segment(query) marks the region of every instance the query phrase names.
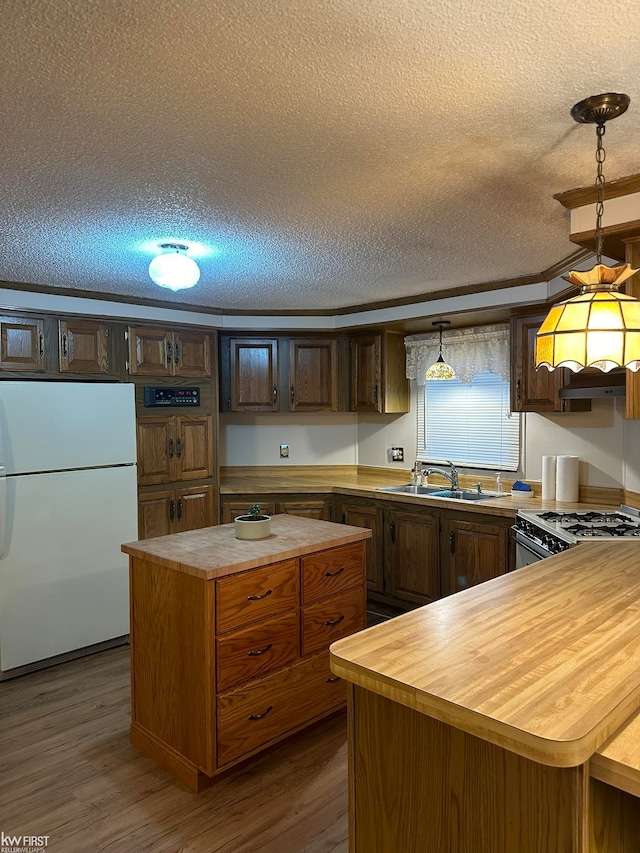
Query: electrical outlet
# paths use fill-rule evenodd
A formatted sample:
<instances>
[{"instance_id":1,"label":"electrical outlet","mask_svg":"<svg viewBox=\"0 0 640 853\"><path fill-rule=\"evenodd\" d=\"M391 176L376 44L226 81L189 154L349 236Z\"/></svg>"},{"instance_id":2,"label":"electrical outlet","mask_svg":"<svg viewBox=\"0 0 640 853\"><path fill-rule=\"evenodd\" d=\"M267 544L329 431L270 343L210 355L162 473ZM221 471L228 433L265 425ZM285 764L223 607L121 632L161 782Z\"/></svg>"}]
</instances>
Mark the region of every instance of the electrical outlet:
<instances>
[{"instance_id":1,"label":"electrical outlet","mask_svg":"<svg viewBox=\"0 0 640 853\"><path fill-rule=\"evenodd\" d=\"M289 458L289 445L287 444L280 444L280 457L283 458Z\"/></svg>"},{"instance_id":2,"label":"electrical outlet","mask_svg":"<svg viewBox=\"0 0 640 853\"><path fill-rule=\"evenodd\" d=\"M391 461L396 462L404 462L404 447L391 447Z\"/></svg>"}]
</instances>

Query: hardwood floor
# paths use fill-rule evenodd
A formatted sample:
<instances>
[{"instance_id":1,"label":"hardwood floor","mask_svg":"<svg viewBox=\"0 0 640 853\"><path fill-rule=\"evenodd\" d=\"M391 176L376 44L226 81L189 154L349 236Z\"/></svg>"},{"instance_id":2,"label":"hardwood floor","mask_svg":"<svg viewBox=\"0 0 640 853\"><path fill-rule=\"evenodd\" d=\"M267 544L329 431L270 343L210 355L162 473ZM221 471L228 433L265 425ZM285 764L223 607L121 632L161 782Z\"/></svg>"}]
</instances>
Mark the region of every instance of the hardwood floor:
<instances>
[{"instance_id":1,"label":"hardwood floor","mask_svg":"<svg viewBox=\"0 0 640 853\"><path fill-rule=\"evenodd\" d=\"M217 783L200 795L192 794L129 743L129 647L110 650L0 684L0 831L10 835L49 835L47 853L268 853L344 853L348 850L346 720L344 713L285 742Z\"/></svg>"}]
</instances>

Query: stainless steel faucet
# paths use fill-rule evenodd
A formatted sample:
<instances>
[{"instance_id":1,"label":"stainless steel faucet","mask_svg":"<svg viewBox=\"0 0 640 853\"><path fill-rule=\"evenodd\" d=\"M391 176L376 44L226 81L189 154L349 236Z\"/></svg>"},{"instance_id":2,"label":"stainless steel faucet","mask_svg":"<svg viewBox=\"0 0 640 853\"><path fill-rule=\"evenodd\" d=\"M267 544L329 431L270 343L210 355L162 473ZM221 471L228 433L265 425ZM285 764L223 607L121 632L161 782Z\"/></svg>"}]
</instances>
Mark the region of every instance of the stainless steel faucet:
<instances>
[{"instance_id":1,"label":"stainless steel faucet","mask_svg":"<svg viewBox=\"0 0 640 853\"><path fill-rule=\"evenodd\" d=\"M424 467L425 463L420 462L416 459L416 466L420 466L422 470L422 476L427 478L432 473L437 473L442 475L450 482L452 490L459 490L458 471L451 460L445 460L449 465L451 470L447 471L439 467Z\"/></svg>"}]
</instances>

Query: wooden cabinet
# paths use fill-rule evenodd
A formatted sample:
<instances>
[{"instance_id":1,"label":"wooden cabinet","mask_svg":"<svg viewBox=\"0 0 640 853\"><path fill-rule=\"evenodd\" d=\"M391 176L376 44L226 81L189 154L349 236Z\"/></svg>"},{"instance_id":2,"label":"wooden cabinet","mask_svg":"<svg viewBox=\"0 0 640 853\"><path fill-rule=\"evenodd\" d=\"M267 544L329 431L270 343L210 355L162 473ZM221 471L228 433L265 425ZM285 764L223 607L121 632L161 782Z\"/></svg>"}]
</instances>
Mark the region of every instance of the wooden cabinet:
<instances>
[{"instance_id":1,"label":"wooden cabinet","mask_svg":"<svg viewBox=\"0 0 640 853\"><path fill-rule=\"evenodd\" d=\"M318 412L346 410L346 368L342 373L338 367L338 355L342 347L346 355L346 339L309 337L292 339L288 338L261 338L237 336L220 338L220 403L222 411L243 412Z\"/></svg>"},{"instance_id":2,"label":"wooden cabinet","mask_svg":"<svg viewBox=\"0 0 640 853\"><path fill-rule=\"evenodd\" d=\"M270 564L216 578L208 578L195 568L184 572L160 563L153 554L141 552L131 557L132 742L167 767L193 791L198 791L231 766L345 705L345 683L329 671L328 644L365 626L364 545L361 541L326 549L332 538L323 533L316 546L310 545L303 556L279 561L276 553ZM185 554L180 563L190 567L195 549L184 539ZM212 552L229 546L216 540L216 530L209 531Z\"/></svg>"},{"instance_id":3,"label":"wooden cabinet","mask_svg":"<svg viewBox=\"0 0 640 853\"><path fill-rule=\"evenodd\" d=\"M440 574L440 554L439 519L437 515L400 510L392 510L389 519L390 561L388 577L390 594L398 599L415 604L426 604L438 599L441 593Z\"/></svg>"},{"instance_id":4,"label":"wooden cabinet","mask_svg":"<svg viewBox=\"0 0 640 853\"><path fill-rule=\"evenodd\" d=\"M141 540L209 526L215 523L213 512L213 489L209 484L199 487L157 491L140 491L138 499L138 535Z\"/></svg>"},{"instance_id":5,"label":"wooden cabinet","mask_svg":"<svg viewBox=\"0 0 640 853\"><path fill-rule=\"evenodd\" d=\"M290 410L294 412L327 411L338 411L338 340L297 339L290 341Z\"/></svg>"},{"instance_id":6,"label":"wooden cabinet","mask_svg":"<svg viewBox=\"0 0 640 853\"><path fill-rule=\"evenodd\" d=\"M261 411L274 412L279 411L279 384L278 339L256 339L232 338L227 341L230 373L229 406L230 411Z\"/></svg>"},{"instance_id":7,"label":"wooden cabinet","mask_svg":"<svg viewBox=\"0 0 640 853\"><path fill-rule=\"evenodd\" d=\"M409 382L406 377L406 361L404 337L401 333L384 331L372 334L356 336L350 340L350 410L363 413L408 413L410 405Z\"/></svg>"},{"instance_id":8,"label":"wooden cabinet","mask_svg":"<svg viewBox=\"0 0 640 853\"><path fill-rule=\"evenodd\" d=\"M449 570L449 592L456 592L501 575L507 571L508 559L508 531L506 527L479 520L467 521L451 517L446 520L444 528Z\"/></svg>"},{"instance_id":9,"label":"wooden cabinet","mask_svg":"<svg viewBox=\"0 0 640 853\"><path fill-rule=\"evenodd\" d=\"M45 347L44 322L43 318L14 315L0 316L0 369L10 371L45 372Z\"/></svg>"},{"instance_id":10,"label":"wooden cabinet","mask_svg":"<svg viewBox=\"0 0 640 853\"><path fill-rule=\"evenodd\" d=\"M511 318L511 380L510 384L511 410L515 412L536 412L541 413L591 411L591 401L587 399L562 400L558 394L567 379L567 371L561 368L551 371L543 367L535 369L535 355L536 335L547 314L545 312L537 315L516 316Z\"/></svg>"},{"instance_id":11,"label":"wooden cabinet","mask_svg":"<svg viewBox=\"0 0 640 853\"><path fill-rule=\"evenodd\" d=\"M340 505L338 518L344 524L365 528L372 530L372 537L366 541L366 579L368 592L384 593L384 549L383 544L384 528L383 510L373 502L367 503L362 502L354 503L343 500Z\"/></svg>"},{"instance_id":12,"label":"wooden cabinet","mask_svg":"<svg viewBox=\"0 0 640 853\"><path fill-rule=\"evenodd\" d=\"M58 320L59 354L59 372L90 374L102 374L109 373L108 343L108 328L106 324L93 321L78 319Z\"/></svg>"},{"instance_id":13,"label":"wooden cabinet","mask_svg":"<svg viewBox=\"0 0 640 853\"><path fill-rule=\"evenodd\" d=\"M137 418L138 481L140 485L147 485L165 483L176 481L206 478L212 476L212 448L211 417L206 415L182 416L162 416L145 416Z\"/></svg>"},{"instance_id":14,"label":"wooden cabinet","mask_svg":"<svg viewBox=\"0 0 640 853\"><path fill-rule=\"evenodd\" d=\"M129 373L133 375L162 377L169 376L194 377L206 377L211 375L210 348L210 336L199 332L186 330L174 331L163 329L140 327L128 327L129 362Z\"/></svg>"},{"instance_id":15,"label":"wooden cabinet","mask_svg":"<svg viewBox=\"0 0 640 853\"><path fill-rule=\"evenodd\" d=\"M320 496L299 494L266 494L249 494L242 496L222 496L222 505L221 518L223 524L230 523L239 515L246 514L248 506L258 503L267 515L285 514L330 521L331 517L331 502L329 498Z\"/></svg>"}]
</instances>

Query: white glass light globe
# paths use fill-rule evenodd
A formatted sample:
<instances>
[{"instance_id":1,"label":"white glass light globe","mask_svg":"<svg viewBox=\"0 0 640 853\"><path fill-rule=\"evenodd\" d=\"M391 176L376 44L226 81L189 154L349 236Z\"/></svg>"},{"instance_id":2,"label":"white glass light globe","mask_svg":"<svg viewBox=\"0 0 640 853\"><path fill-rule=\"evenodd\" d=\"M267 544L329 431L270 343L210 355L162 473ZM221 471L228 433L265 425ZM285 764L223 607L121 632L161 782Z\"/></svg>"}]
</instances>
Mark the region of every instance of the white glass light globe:
<instances>
[{"instance_id":1,"label":"white glass light globe","mask_svg":"<svg viewBox=\"0 0 640 853\"><path fill-rule=\"evenodd\" d=\"M200 277L200 270L196 262L191 258L176 251L171 251L159 255L152 260L149 266L149 276L155 284L176 291L192 287L197 283Z\"/></svg>"}]
</instances>

